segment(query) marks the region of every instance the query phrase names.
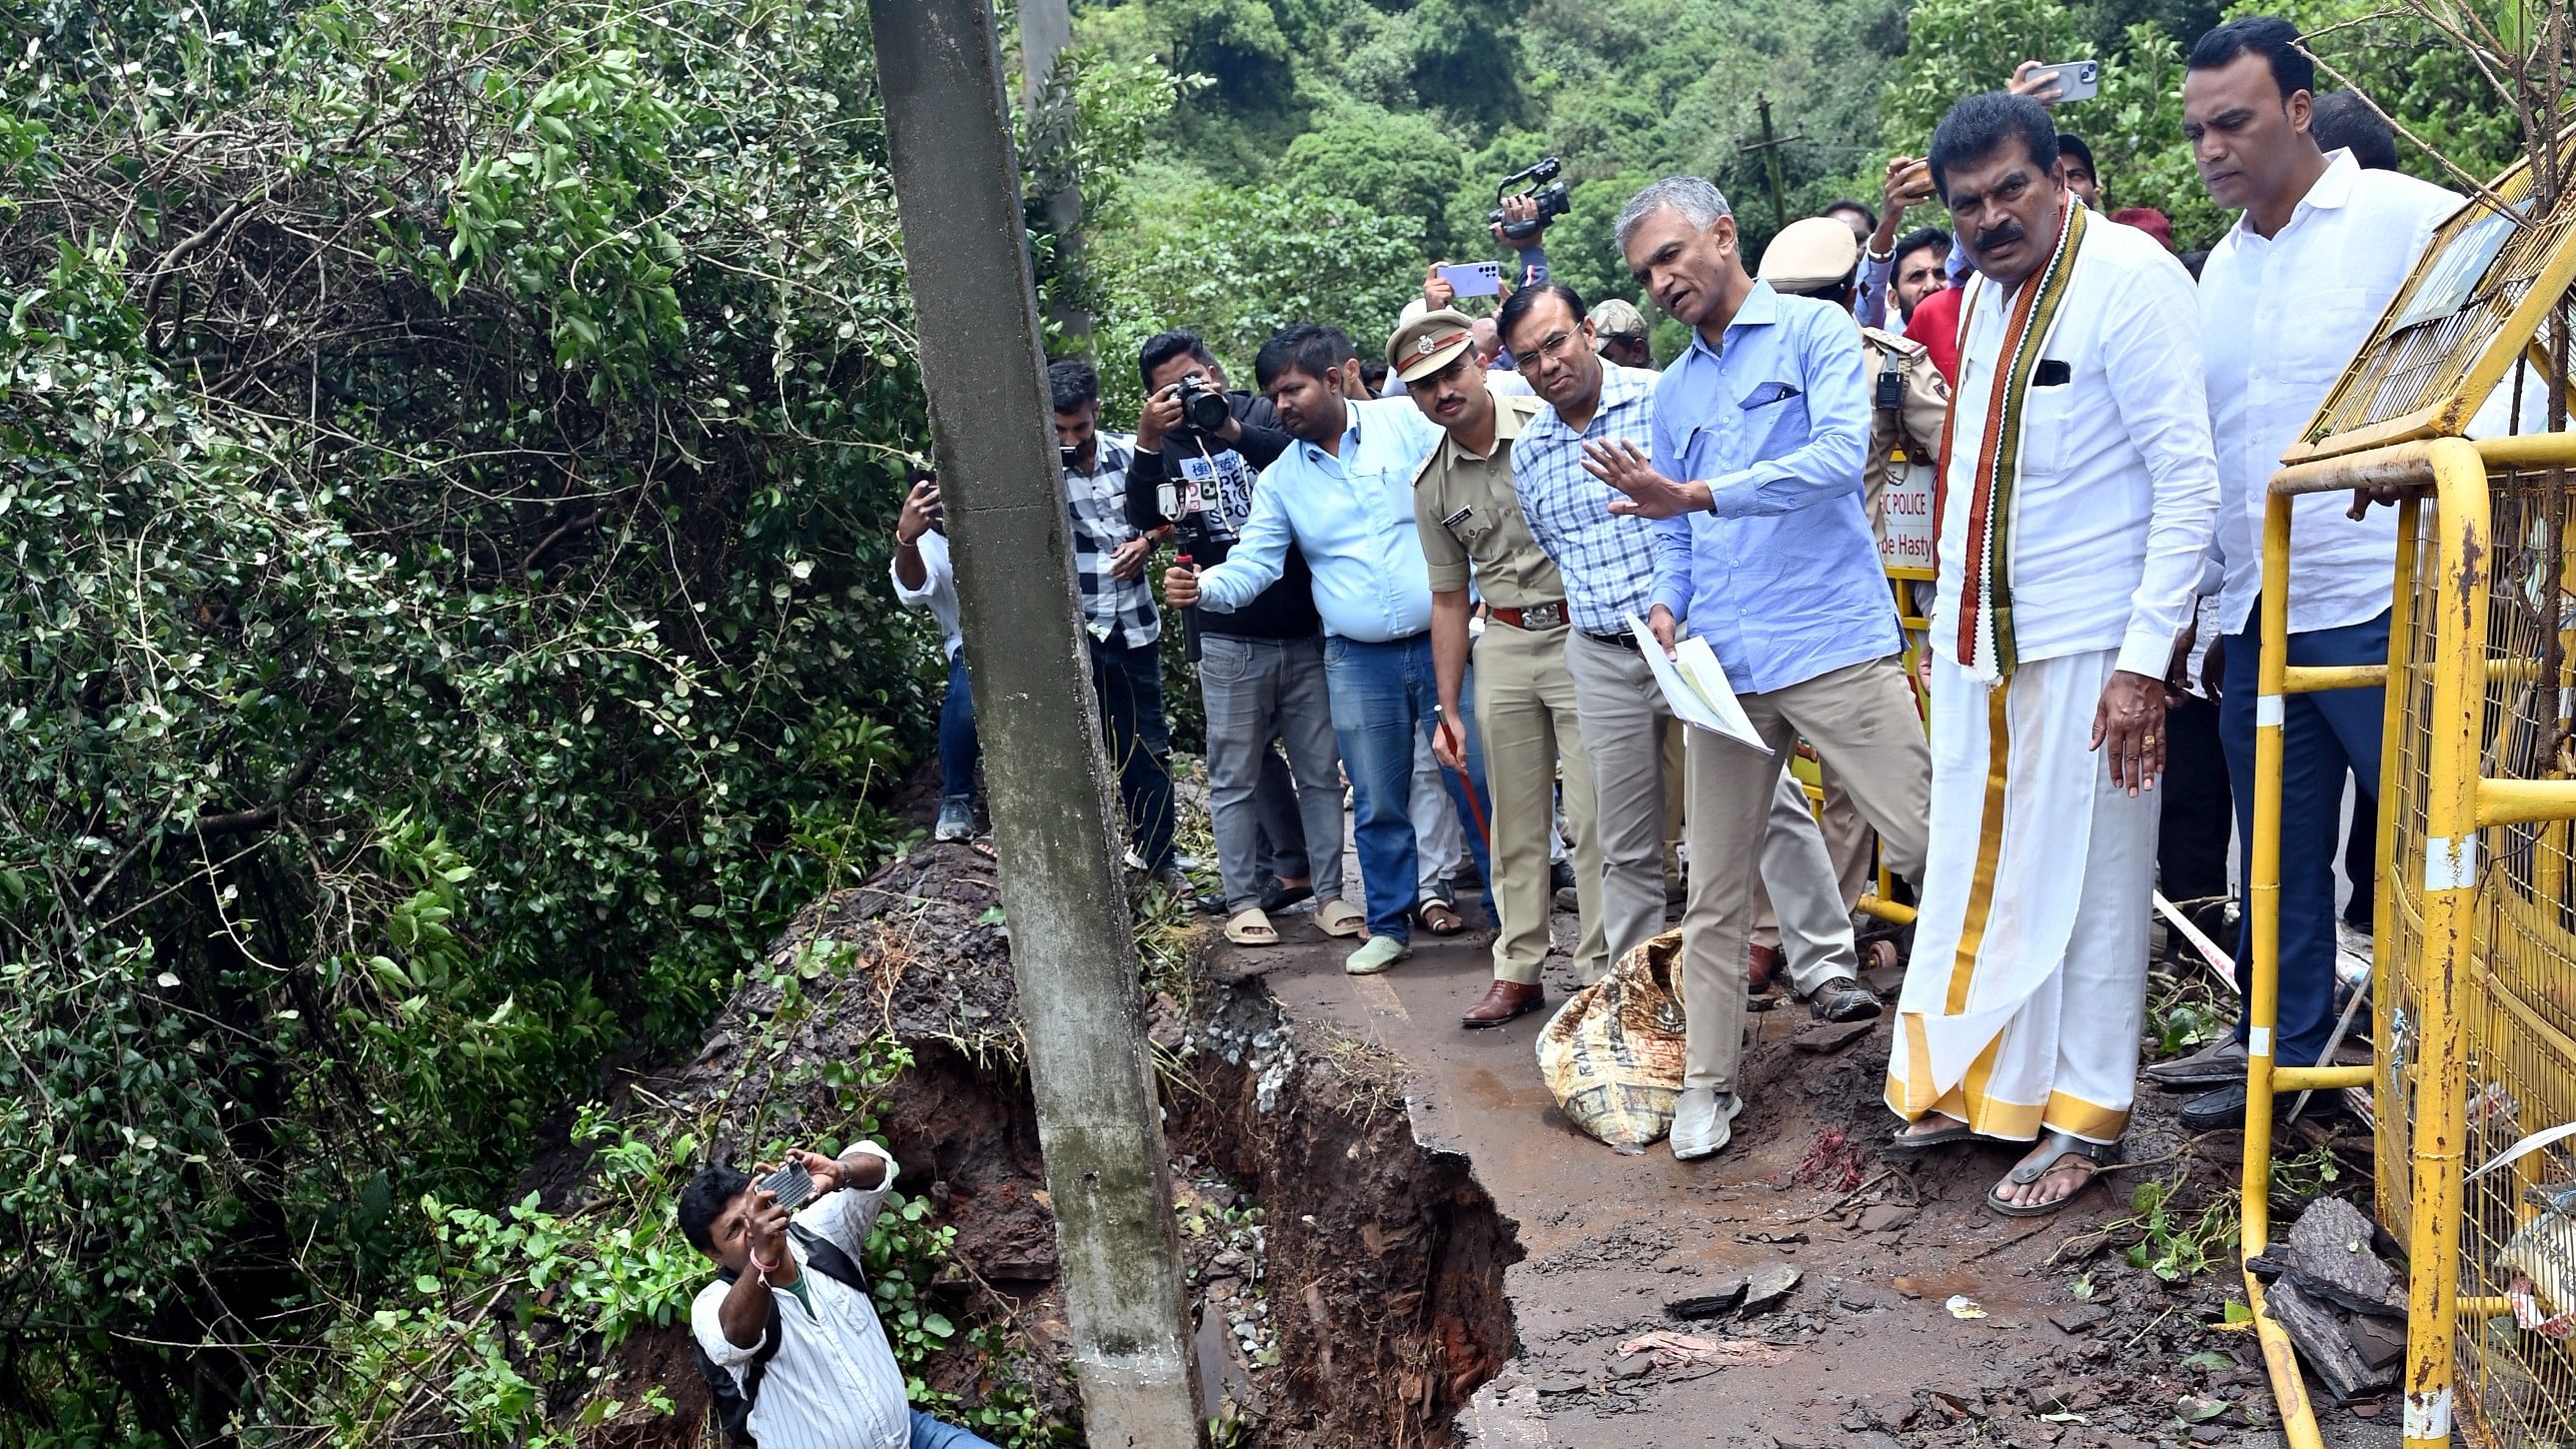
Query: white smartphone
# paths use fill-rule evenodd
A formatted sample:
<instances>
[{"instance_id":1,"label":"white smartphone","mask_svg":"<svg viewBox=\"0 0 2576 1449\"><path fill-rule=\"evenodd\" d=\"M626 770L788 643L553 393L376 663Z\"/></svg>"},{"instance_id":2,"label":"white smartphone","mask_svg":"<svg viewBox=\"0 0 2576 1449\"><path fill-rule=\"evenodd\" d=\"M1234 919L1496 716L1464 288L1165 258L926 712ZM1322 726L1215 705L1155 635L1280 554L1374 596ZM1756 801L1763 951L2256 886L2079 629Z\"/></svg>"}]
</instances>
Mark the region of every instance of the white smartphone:
<instances>
[{"instance_id":1,"label":"white smartphone","mask_svg":"<svg viewBox=\"0 0 2576 1449\"><path fill-rule=\"evenodd\" d=\"M2058 103L2094 98L2099 90L2099 62L2091 60L2076 60L2048 64L2040 68L2041 72L2054 71L2059 92L2056 99Z\"/></svg>"},{"instance_id":2,"label":"white smartphone","mask_svg":"<svg viewBox=\"0 0 2576 1449\"><path fill-rule=\"evenodd\" d=\"M1503 271L1499 263L1481 262L1465 264L1445 264L1437 268L1438 274L1452 286L1455 295L1461 297L1499 295Z\"/></svg>"}]
</instances>

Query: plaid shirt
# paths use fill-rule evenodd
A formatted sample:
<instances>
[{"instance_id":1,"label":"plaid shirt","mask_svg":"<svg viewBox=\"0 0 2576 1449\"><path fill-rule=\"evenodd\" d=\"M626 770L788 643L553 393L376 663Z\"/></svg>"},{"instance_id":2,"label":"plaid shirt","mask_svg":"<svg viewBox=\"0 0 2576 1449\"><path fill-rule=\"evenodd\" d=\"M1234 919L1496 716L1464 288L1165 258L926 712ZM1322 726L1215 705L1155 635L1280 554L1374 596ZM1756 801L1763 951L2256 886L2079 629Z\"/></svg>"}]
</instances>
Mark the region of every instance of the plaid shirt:
<instances>
[{"instance_id":1,"label":"plaid shirt","mask_svg":"<svg viewBox=\"0 0 2576 1449\"><path fill-rule=\"evenodd\" d=\"M1086 626L1095 641L1125 649L1156 642L1160 636L1160 618L1144 575L1122 582L1108 576L1111 557L1119 546L1141 535L1127 520L1125 509L1126 477L1132 457L1132 439L1103 432L1098 434L1092 471L1065 468L1063 478L1074 552L1076 585Z\"/></svg>"},{"instance_id":2,"label":"plaid shirt","mask_svg":"<svg viewBox=\"0 0 2576 1449\"><path fill-rule=\"evenodd\" d=\"M1579 435L1567 428L1551 404L1525 424L1513 447L1514 484L1523 515L1540 547L1555 561L1564 584L1571 623L1584 632L1608 637L1628 633L1624 615L1632 610L1642 620L1650 609L1654 577L1653 530L1647 520L1610 514L1608 504L1618 493L1584 469L1584 442L1628 440L1643 449L1650 446L1656 373L1604 362L1602 397L1589 426Z\"/></svg>"}]
</instances>

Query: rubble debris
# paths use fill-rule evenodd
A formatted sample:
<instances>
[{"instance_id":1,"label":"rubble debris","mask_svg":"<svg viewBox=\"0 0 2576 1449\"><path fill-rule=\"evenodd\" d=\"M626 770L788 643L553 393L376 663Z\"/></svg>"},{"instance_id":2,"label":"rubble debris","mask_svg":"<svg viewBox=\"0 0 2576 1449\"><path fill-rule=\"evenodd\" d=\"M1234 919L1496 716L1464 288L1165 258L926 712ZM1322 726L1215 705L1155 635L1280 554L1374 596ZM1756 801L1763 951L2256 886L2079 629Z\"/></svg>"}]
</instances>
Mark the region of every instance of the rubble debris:
<instances>
[{"instance_id":1,"label":"rubble debris","mask_svg":"<svg viewBox=\"0 0 2576 1449\"><path fill-rule=\"evenodd\" d=\"M2286 1276L2267 1294L2266 1310L2283 1329L2319 1381L2339 1403L2394 1388L2399 1378L2397 1362L2375 1369L2356 1348L2342 1316L2322 1300L2309 1295L2294 1277Z\"/></svg>"},{"instance_id":2,"label":"rubble debris","mask_svg":"<svg viewBox=\"0 0 2576 1449\"><path fill-rule=\"evenodd\" d=\"M1746 1285L1741 1312L1748 1317L1771 1308L1786 1298L1802 1279L1803 1271L1792 1265L1778 1264L1764 1267L1751 1274Z\"/></svg>"},{"instance_id":3,"label":"rubble debris","mask_svg":"<svg viewBox=\"0 0 2576 1449\"><path fill-rule=\"evenodd\" d=\"M1837 1051L1870 1035L1875 1026L1875 1018L1856 1021L1821 1023L1802 1032L1791 1039L1790 1046L1797 1051L1820 1054Z\"/></svg>"},{"instance_id":4,"label":"rubble debris","mask_svg":"<svg viewBox=\"0 0 2576 1449\"><path fill-rule=\"evenodd\" d=\"M1895 1204L1880 1204L1863 1210L1856 1224L1860 1231L1876 1233L1898 1230L1910 1225L1918 1215L1919 1209Z\"/></svg>"},{"instance_id":5,"label":"rubble debris","mask_svg":"<svg viewBox=\"0 0 2576 1449\"><path fill-rule=\"evenodd\" d=\"M1749 1286L1748 1280L1740 1277L1718 1286L1712 1291L1670 1300L1664 1304L1664 1312L1674 1318L1689 1320L1717 1317L1732 1313L1744 1304Z\"/></svg>"},{"instance_id":6,"label":"rubble debris","mask_svg":"<svg viewBox=\"0 0 2576 1449\"><path fill-rule=\"evenodd\" d=\"M2111 1315L2109 1310L2096 1304L2079 1303L2051 1312L2048 1320L2062 1331L2072 1335L2080 1335L2088 1333Z\"/></svg>"},{"instance_id":7,"label":"rubble debris","mask_svg":"<svg viewBox=\"0 0 2576 1449\"><path fill-rule=\"evenodd\" d=\"M2392 1268L2373 1251L2373 1225L2343 1198L2324 1197L2309 1206L2294 1225L2280 1254L2287 1276L2307 1296L2353 1312L2403 1318L2405 1310L2404 1290Z\"/></svg>"}]
</instances>

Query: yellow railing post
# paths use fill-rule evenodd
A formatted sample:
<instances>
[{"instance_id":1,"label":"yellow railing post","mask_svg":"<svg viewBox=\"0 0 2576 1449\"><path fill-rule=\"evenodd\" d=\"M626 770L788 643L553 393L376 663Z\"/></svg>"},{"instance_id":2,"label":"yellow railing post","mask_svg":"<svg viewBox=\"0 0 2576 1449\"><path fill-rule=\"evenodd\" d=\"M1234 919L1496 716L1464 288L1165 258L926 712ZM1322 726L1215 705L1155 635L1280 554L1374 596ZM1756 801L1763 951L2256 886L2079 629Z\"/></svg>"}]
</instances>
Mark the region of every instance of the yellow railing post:
<instances>
[{"instance_id":1,"label":"yellow railing post","mask_svg":"<svg viewBox=\"0 0 2576 1449\"><path fill-rule=\"evenodd\" d=\"M2252 806L2252 835L2244 860L2248 886L2249 976L2247 983L2248 1083L2242 1165L2242 1244L2247 1256L2259 1254L2268 1243L2268 1195L2273 1100L2274 1030L2277 1021L2283 744L2288 635L2287 612L2293 496L2268 492L2262 542L2263 589L2258 613L2260 634L2255 739L2255 785Z\"/></svg>"},{"instance_id":2,"label":"yellow railing post","mask_svg":"<svg viewBox=\"0 0 2576 1449\"><path fill-rule=\"evenodd\" d=\"M2403 1427L2406 1449L2432 1449L2450 1444L2466 1083L2459 998L2472 966L2479 858L2476 798L2484 704L2490 546L2487 478L2475 446L2445 438L2429 444L2436 488L2438 556L2444 575L2437 590L2429 739L2424 771L2426 843L2422 862L2396 862L2396 869L2423 872L2424 959L2419 977L2414 1067L2408 1335Z\"/></svg>"}]
</instances>

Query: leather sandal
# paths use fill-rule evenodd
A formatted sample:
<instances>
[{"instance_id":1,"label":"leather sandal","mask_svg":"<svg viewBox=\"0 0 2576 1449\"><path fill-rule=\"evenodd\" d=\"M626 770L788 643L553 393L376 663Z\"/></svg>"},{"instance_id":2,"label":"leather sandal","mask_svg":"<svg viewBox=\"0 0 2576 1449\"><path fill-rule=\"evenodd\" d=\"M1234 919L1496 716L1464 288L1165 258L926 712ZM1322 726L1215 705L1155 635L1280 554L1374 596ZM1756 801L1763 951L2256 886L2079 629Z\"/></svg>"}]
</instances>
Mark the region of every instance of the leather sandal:
<instances>
[{"instance_id":1,"label":"leather sandal","mask_svg":"<svg viewBox=\"0 0 2576 1449\"><path fill-rule=\"evenodd\" d=\"M2055 1131L2044 1134L2032 1152L2006 1175L2008 1184L2029 1185L2056 1171L2070 1170L2063 1165L2070 1156L2084 1162L2085 1182L2053 1201L2032 1205L2011 1204L1998 1196L2003 1184L1989 1190L1984 1202L1988 1209L2006 1217L2039 1217L2059 1212L2093 1185L2110 1158L2111 1145L2090 1142L2068 1133Z\"/></svg>"},{"instance_id":2,"label":"leather sandal","mask_svg":"<svg viewBox=\"0 0 2576 1449\"><path fill-rule=\"evenodd\" d=\"M1465 921L1452 902L1435 895L1424 895L1414 906L1413 913L1416 923L1436 937L1447 937L1456 935L1465 929Z\"/></svg>"},{"instance_id":3,"label":"leather sandal","mask_svg":"<svg viewBox=\"0 0 2576 1449\"><path fill-rule=\"evenodd\" d=\"M1247 946L1264 946L1278 944L1279 935L1263 910L1255 905L1237 913L1228 920L1224 928L1226 939L1235 944Z\"/></svg>"},{"instance_id":4,"label":"leather sandal","mask_svg":"<svg viewBox=\"0 0 2576 1449\"><path fill-rule=\"evenodd\" d=\"M1901 1128L1890 1137L1887 1147L1900 1151L1920 1151L1974 1139L1978 1135L1967 1123L1954 1121L1951 1125L1920 1133Z\"/></svg>"}]
</instances>

